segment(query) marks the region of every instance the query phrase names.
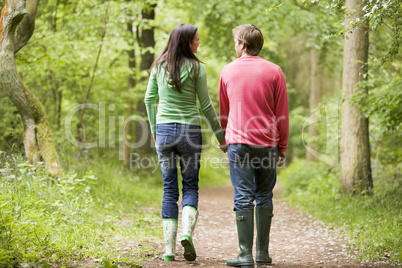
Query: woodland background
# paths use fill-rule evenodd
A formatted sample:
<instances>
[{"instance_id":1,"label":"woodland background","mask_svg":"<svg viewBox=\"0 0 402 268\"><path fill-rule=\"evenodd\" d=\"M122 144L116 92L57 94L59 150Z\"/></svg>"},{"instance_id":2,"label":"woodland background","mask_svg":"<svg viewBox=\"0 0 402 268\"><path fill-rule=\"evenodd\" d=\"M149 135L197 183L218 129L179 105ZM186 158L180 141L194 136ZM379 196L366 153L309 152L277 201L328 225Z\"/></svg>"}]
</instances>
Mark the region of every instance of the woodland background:
<instances>
[{"instance_id":1,"label":"woodland background","mask_svg":"<svg viewBox=\"0 0 402 268\"><path fill-rule=\"evenodd\" d=\"M400 47L402 2L395 0L346 1L258 0L232 0L186 1L172 0L118 1L60 0L26 1L27 13L22 21L11 21L17 30L7 35L7 12L25 1L9 1L1 2L2 14L0 53L0 134L0 247L0 263L15 265L22 263L44 265L77 259L96 258L107 264L110 260L136 266L151 248L137 248L131 252L133 258L121 258L111 249L117 245L104 238L113 233L120 233L122 242L135 229L136 240L151 236L156 242L161 236L158 210L162 193L162 184L152 140L145 130L147 120L143 103L150 65L166 44L170 32L178 23L190 23L198 27L201 43L197 57L206 64L209 92L217 110L219 75L223 66L236 58L231 30L239 24L252 23L261 29L266 40L260 56L282 67L287 83L290 117L290 132L287 168L280 170L279 179L287 201L342 230L362 252L358 258L402 263L402 197L401 187L402 137L401 133L402 111L401 51ZM212 168L207 163L201 172L201 187L229 183L227 167ZM226 157L216 149L216 142L211 132L205 131L206 155L220 159ZM23 27L26 18L34 33L21 48L18 35L30 32ZM123 219L131 222L128 227L114 224ZM132 148L124 144L133 144L146 140L143 146ZM23 98L26 105L17 104ZM151 206L156 212L146 212Z\"/></svg>"}]
</instances>

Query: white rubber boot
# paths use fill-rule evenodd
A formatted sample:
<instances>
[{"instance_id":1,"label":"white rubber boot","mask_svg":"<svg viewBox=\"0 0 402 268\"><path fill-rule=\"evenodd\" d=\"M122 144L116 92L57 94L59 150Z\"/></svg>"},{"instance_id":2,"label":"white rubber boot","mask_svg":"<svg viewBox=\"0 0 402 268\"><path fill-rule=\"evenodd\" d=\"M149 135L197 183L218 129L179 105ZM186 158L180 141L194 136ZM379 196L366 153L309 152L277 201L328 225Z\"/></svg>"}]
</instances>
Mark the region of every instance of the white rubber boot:
<instances>
[{"instance_id":1,"label":"white rubber boot","mask_svg":"<svg viewBox=\"0 0 402 268\"><path fill-rule=\"evenodd\" d=\"M165 254L161 258L165 261L174 261L175 254L176 248L176 239L178 226L178 222L177 219L163 219L163 229L165 244Z\"/></svg>"},{"instance_id":2,"label":"white rubber boot","mask_svg":"<svg viewBox=\"0 0 402 268\"><path fill-rule=\"evenodd\" d=\"M197 209L191 206L185 206L182 211L182 223L183 233L181 237L181 243L184 248L184 258L188 261L194 261L196 258L196 253L192 240L192 235L197 221L198 215L199 214Z\"/></svg>"}]
</instances>

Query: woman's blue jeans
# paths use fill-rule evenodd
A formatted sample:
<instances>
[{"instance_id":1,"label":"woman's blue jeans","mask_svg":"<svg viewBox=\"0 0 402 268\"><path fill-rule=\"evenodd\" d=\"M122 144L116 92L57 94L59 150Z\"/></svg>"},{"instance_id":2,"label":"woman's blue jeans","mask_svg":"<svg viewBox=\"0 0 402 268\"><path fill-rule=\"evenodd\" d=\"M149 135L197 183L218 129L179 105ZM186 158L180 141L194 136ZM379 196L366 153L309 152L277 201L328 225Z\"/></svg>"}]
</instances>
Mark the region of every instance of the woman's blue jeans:
<instances>
[{"instance_id":1,"label":"woman's blue jeans","mask_svg":"<svg viewBox=\"0 0 402 268\"><path fill-rule=\"evenodd\" d=\"M228 155L231 179L234 190L234 211L250 210L254 209L254 201L256 202L256 206L269 208L273 208L272 198L274 193L272 192L276 182L276 177L277 147L260 147L243 144L230 144L228 147Z\"/></svg>"},{"instance_id":2,"label":"woman's blue jeans","mask_svg":"<svg viewBox=\"0 0 402 268\"><path fill-rule=\"evenodd\" d=\"M178 219L178 203L179 198L178 177L178 171L177 164L180 163L180 169L182 177L182 207L189 205L198 209L198 189L200 162L202 142L201 126L186 125L177 123L169 124L158 124L156 131L156 148L161 168L164 186L164 192L162 204L162 219Z\"/></svg>"}]
</instances>

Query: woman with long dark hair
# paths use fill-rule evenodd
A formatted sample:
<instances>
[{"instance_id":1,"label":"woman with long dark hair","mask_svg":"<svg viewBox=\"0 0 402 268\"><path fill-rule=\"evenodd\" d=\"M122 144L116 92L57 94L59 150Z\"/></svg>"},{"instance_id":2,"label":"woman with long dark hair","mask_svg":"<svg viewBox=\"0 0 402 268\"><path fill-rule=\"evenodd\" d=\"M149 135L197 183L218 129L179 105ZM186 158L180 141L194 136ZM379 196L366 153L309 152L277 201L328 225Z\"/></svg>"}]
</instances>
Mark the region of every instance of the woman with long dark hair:
<instances>
[{"instance_id":1,"label":"woman with long dark hair","mask_svg":"<svg viewBox=\"0 0 402 268\"><path fill-rule=\"evenodd\" d=\"M177 165L179 161L182 178L182 230L181 243L184 248L184 258L189 261L196 260L196 253L192 239L192 235L198 216L198 189L201 149L202 145L201 126L201 118L197 105L198 98L201 109L221 145L225 145L224 133L221 127L215 110L209 96L207 88L206 67L194 54L197 50L200 43L197 27L189 24L180 24L172 30L166 47L160 56L154 61L149 80L145 98L145 102L151 129L154 139L161 168L164 185L164 192L162 204L162 213L163 227L166 251L162 258L166 261L173 261L175 254L175 246L178 223L178 203L179 195ZM156 109L156 100L159 95L158 107Z\"/></svg>"}]
</instances>

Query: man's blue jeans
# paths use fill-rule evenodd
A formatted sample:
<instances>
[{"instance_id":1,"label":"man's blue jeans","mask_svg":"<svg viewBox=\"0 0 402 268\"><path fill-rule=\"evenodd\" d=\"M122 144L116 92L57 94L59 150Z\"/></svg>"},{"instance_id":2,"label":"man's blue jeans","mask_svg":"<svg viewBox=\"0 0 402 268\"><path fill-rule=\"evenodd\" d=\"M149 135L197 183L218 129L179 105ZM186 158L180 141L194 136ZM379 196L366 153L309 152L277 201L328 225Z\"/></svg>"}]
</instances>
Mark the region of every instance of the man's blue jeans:
<instances>
[{"instance_id":1,"label":"man's blue jeans","mask_svg":"<svg viewBox=\"0 0 402 268\"><path fill-rule=\"evenodd\" d=\"M273 208L272 198L274 193L272 192L276 182L276 169L277 155L278 151L277 147L259 147L243 144L230 144L228 147L228 154L231 180L234 188L234 211L250 210L254 208L254 199L258 207Z\"/></svg>"},{"instance_id":2,"label":"man's blue jeans","mask_svg":"<svg viewBox=\"0 0 402 268\"><path fill-rule=\"evenodd\" d=\"M178 219L178 207L177 203L179 198L178 177L178 173L177 164L180 163L180 169L182 177L182 207L189 205L198 209L198 189L200 162L202 142L201 126L196 126L174 123L170 124L158 124L156 132L156 148L161 168L164 185L164 192L162 204L162 219Z\"/></svg>"}]
</instances>

